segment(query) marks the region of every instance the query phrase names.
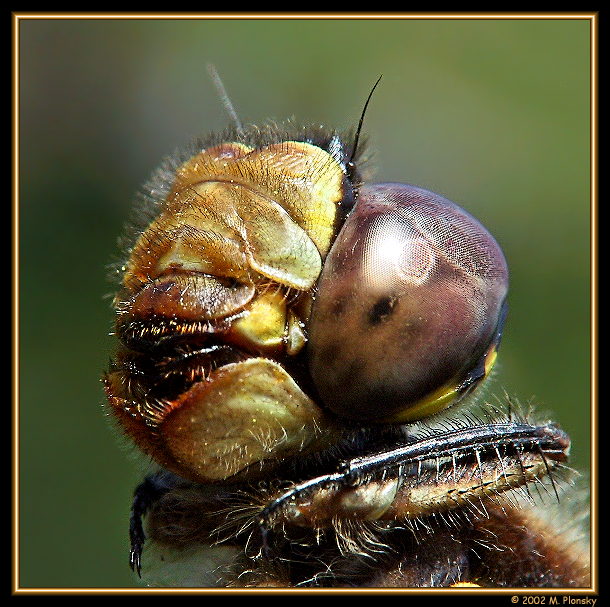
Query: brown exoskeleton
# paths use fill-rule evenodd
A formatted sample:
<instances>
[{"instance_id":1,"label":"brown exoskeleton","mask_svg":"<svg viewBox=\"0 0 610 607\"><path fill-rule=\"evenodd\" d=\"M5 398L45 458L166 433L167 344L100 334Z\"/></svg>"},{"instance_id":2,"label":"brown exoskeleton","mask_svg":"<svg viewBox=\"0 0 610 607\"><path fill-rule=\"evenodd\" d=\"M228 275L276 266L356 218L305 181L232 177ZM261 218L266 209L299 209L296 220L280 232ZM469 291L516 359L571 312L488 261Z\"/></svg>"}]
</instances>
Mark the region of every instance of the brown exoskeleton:
<instances>
[{"instance_id":1,"label":"brown exoskeleton","mask_svg":"<svg viewBox=\"0 0 610 607\"><path fill-rule=\"evenodd\" d=\"M110 410L122 429L160 468L136 489L131 520L131 564L151 584L202 586L366 586L370 587L519 586L540 587L587 586L589 573L584 551L570 534L562 534L532 506L537 492L560 500L570 440L555 424L536 422L527 415L480 402L474 412L467 398L492 371L506 313L508 270L500 247L482 225L459 206L431 192L401 183L363 185L358 167L358 140L318 128L289 127L239 128L196 142L185 154L166 163L149 184L145 218L119 272L121 285L115 300L118 353L104 379Z\"/></svg>"}]
</instances>

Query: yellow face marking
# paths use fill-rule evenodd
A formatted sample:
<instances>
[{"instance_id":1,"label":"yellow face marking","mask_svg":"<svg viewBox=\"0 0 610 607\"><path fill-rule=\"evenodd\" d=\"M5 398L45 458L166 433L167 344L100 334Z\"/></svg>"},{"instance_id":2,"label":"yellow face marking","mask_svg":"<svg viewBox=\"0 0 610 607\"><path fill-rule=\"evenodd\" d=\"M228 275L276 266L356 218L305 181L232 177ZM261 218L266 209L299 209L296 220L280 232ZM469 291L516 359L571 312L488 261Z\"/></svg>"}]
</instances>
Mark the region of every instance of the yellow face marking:
<instances>
[{"instance_id":1,"label":"yellow face marking","mask_svg":"<svg viewBox=\"0 0 610 607\"><path fill-rule=\"evenodd\" d=\"M233 323L232 330L247 342L260 348L280 348L284 342L286 331L286 304L285 299L281 292L268 292L260 295L249 307L249 313L244 317L237 320Z\"/></svg>"}]
</instances>

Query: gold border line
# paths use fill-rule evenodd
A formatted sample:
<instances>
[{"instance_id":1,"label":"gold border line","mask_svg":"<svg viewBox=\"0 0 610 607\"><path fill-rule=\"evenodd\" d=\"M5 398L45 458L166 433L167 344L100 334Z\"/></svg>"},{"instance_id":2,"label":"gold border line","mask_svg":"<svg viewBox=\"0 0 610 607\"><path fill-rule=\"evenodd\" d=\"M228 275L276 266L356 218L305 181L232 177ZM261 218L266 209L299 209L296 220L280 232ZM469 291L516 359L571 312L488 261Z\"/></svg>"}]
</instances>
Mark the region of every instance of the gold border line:
<instances>
[{"instance_id":1,"label":"gold border line","mask_svg":"<svg viewBox=\"0 0 610 607\"><path fill-rule=\"evenodd\" d=\"M598 339L597 272L598 236L598 178L597 99L598 12L516 13L509 12L491 13L213 13L132 13L12 12L13 57L12 68L13 96L12 128L13 148L12 177L13 287L12 344L13 357L12 416L13 448L12 484L13 492L13 520L12 539L13 545L12 588L13 594L47 595L96 594L110 595L117 594L239 594L312 594L356 593L361 594L397 593L406 594L532 595L536 594L573 595L599 593L598 550L598 446L596 433L598 421ZM33 19L91 20L96 19L208 19L298 20L305 19L336 20L383 19L432 20L498 20L502 19L529 20L590 20L590 88L591 98L590 147L591 163L590 215L591 229L590 233L591 357L591 453L591 588L512 588L508 589L472 588L429 588L354 589L336 588L281 589L267 588L230 589L197 588L19 588L19 579L19 322L19 53L19 21Z\"/></svg>"}]
</instances>

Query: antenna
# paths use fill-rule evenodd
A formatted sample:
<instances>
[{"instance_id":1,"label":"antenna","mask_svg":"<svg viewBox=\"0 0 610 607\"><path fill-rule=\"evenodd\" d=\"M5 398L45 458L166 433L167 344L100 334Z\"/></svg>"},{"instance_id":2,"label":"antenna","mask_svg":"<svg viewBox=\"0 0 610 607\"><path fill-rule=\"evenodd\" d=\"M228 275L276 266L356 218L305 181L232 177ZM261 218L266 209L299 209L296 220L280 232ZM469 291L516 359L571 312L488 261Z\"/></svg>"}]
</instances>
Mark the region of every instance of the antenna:
<instances>
[{"instance_id":1,"label":"antenna","mask_svg":"<svg viewBox=\"0 0 610 607\"><path fill-rule=\"evenodd\" d=\"M357 151L360 135L364 119L365 114L369 103L374 92L382 77L381 74L373 86L367 98L363 108L355 135L351 155L347 165L353 165L353 160Z\"/></svg>"},{"instance_id":2,"label":"antenna","mask_svg":"<svg viewBox=\"0 0 610 607\"><path fill-rule=\"evenodd\" d=\"M233 122L239 134L243 133L243 127L241 122L227 93L222 81L214 65L208 62L207 66L207 70L212 80L223 105L226 111Z\"/></svg>"}]
</instances>

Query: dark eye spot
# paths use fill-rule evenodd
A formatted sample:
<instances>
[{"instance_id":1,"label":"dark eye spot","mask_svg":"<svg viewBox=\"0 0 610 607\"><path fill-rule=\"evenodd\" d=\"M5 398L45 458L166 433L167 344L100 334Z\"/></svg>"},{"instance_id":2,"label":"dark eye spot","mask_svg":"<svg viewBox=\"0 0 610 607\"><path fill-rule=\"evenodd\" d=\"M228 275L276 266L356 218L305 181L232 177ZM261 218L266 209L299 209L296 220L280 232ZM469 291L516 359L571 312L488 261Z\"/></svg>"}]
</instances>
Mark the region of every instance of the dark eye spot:
<instances>
[{"instance_id":1,"label":"dark eye spot","mask_svg":"<svg viewBox=\"0 0 610 607\"><path fill-rule=\"evenodd\" d=\"M397 299L390 296L379 299L368 312L368 321L370 325L376 325L382 322L392 313L396 303Z\"/></svg>"},{"instance_id":2,"label":"dark eye spot","mask_svg":"<svg viewBox=\"0 0 610 607\"><path fill-rule=\"evenodd\" d=\"M334 318L338 318L343 315L346 309L346 301L344 297L339 297L332 302L330 312Z\"/></svg>"},{"instance_id":3,"label":"dark eye spot","mask_svg":"<svg viewBox=\"0 0 610 607\"><path fill-rule=\"evenodd\" d=\"M330 346L321 347L319 355L321 363L325 366L333 364L337 359L340 353L340 348L336 345L328 345Z\"/></svg>"}]
</instances>

